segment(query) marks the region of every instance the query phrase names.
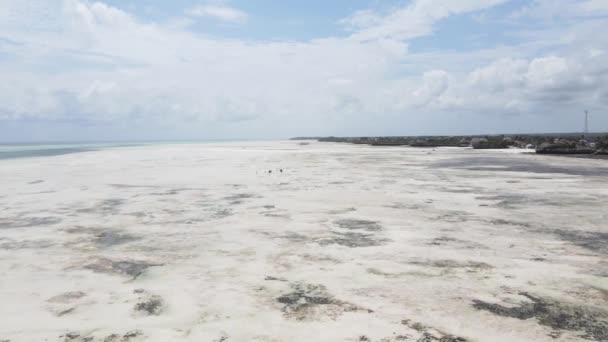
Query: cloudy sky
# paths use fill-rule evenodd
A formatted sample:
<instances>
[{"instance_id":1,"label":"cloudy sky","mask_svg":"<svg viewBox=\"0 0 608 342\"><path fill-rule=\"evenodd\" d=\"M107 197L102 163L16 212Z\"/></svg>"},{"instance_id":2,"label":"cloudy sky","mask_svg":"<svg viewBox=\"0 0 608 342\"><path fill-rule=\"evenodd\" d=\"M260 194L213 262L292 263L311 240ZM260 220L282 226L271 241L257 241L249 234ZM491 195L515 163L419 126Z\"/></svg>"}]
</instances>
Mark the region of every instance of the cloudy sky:
<instances>
[{"instance_id":1,"label":"cloudy sky","mask_svg":"<svg viewBox=\"0 0 608 342\"><path fill-rule=\"evenodd\" d=\"M200 139L272 139L306 135L408 135L582 131L584 109L590 109L592 130L608 131L608 0L207 0L0 0L0 141Z\"/></svg>"}]
</instances>

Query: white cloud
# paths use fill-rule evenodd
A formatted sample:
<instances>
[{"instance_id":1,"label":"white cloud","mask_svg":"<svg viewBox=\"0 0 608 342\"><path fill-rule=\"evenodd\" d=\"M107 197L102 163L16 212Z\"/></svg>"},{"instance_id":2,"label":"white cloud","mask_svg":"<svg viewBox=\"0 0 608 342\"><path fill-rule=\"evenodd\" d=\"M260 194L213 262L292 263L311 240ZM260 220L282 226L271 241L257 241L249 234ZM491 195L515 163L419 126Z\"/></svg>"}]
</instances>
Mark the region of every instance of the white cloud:
<instances>
[{"instance_id":1,"label":"white cloud","mask_svg":"<svg viewBox=\"0 0 608 342\"><path fill-rule=\"evenodd\" d=\"M608 102L599 103L597 99L608 90L608 65L600 59L593 57L583 60L575 60L553 56L530 59L502 59L474 70L462 76L452 79L447 87L443 84L435 89L442 89L438 96L442 101L433 103L438 109L498 113L522 114L542 110L548 115L555 115L563 111L574 111L592 103L598 106L608 106ZM603 63L603 73L597 70L598 63ZM421 90L428 86L427 76Z\"/></svg>"},{"instance_id":2,"label":"white cloud","mask_svg":"<svg viewBox=\"0 0 608 342\"><path fill-rule=\"evenodd\" d=\"M528 17L539 19L572 18L603 16L608 14L608 2L604 0L533 0L529 5L525 6L514 13L513 17L517 18Z\"/></svg>"},{"instance_id":3,"label":"white cloud","mask_svg":"<svg viewBox=\"0 0 608 342\"><path fill-rule=\"evenodd\" d=\"M100 2L72 0L42 2L34 0L4 1L8 3L0 12L0 66L0 120L80 120L100 122L142 122L169 125L180 123L208 126L220 123L240 123L267 128L270 133L278 127L290 127L295 130L340 127L346 122L381 122L385 114L405 118L422 115L445 115L448 121L450 113L504 114L552 114L570 112L583 104L603 108L608 107L608 39L596 34L602 26L601 21L591 20L562 27L557 31L535 33L525 38L525 43L478 51L415 53L408 50L408 39L431 34L434 23L451 15L475 12L499 4L498 0L475 1L467 0L444 2L420 0L388 14L361 12L343 21L353 30L346 38L332 37L307 41L253 41L213 38L188 31L187 26L143 21L130 14ZM395 126L386 118L386 127Z\"/></svg>"},{"instance_id":4,"label":"white cloud","mask_svg":"<svg viewBox=\"0 0 608 342\"><path fill-rule=\"evenodd\" d=\"M246 21L248 17L248 14L236 8L231 7L223 5L215 5L211 4L209 5L200 5L192 8L187 12L193 16L207 17L211 17L227 22L236 23L240 23Z\"/></svg>"},{"instance_id":5,"label":"white cloud","mask_svg":"<svg viewBox=\"0 0 608 342\"><path fill-rule=\"evenodd\" d=\"M412 105L417 106L424 106L428 105L432 102L440 102L442 96L448 89L450 81L450 78L448 73L442 70L435 70L424 73L421 84L413 90L408 98L410 99Z\"/></svg>"},{"instance_id":6,"label":"white cloud","mask_svg":"<svg viewBox=\"0 0 608 342\"><path fill-rule=\"evenodd\" d=\"M588 12L594 13L593 12L597 13L601 11L604 13L608 12L608 1L602 0L588 0L581 5L582 9Z\"/></svg>"},{"instance_id":7,"label":"white cloud","mask_svg":"<svg viewBox=\"0 0 608 342\"><path fill-rule=\"evenodd\" d=\"M492 7L498 4L505 2L507 0L460 0L452 1L430 0L417 0L408 6L392 11L386 15L382 15L368 11L361 11L354 14L353 16L342 21L343 23L351 25L356 31L351 38L361 41L381 39L389 39L406 40L430 34L434 23L449 16L476 11Z\"/></svg>"},{"instance_id":8,"label":"white cloud","mask_svg":"<svg viewBox=\"0 0 608 342\"><path fill-rule=\"evenodd\" d=\"M353 31L363 28L374 26L382 23L382 16L375 12L370 10L361 10L356 12L352 15L339 21L340 23L344 25L348 28Z\"/></svg>"}]
</instances>

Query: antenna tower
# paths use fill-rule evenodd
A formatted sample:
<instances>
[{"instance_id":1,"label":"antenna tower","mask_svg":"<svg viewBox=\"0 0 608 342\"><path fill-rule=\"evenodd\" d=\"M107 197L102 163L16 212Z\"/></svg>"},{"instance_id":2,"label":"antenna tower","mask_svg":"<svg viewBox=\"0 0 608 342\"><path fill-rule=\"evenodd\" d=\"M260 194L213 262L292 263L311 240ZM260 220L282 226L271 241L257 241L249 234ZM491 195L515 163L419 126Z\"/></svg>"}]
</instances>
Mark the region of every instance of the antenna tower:
<instances>
[{"instance_id":1,"label":"antenna tower","mask_svg":"<svg viewBox=\"0 0 608 342\"><path fill-rule=\"evenodd\" d=\"M589 133L588 118L588 114L589 114L588 110L585 110L585 120L584 133L587 134Z\"/></svg>"}]
</instances>

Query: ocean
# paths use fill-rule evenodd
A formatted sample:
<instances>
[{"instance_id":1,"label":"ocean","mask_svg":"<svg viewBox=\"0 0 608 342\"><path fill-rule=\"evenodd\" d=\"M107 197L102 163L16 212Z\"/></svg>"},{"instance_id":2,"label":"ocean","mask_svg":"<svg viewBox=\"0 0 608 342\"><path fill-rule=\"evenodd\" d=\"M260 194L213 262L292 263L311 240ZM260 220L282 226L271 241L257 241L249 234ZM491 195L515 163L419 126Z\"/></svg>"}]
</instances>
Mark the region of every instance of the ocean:
<instances>
[{"instance_id":1,"label":"ocean","mask_svg":"<svg viewBox=\"0 0 608 342\"><path fill-rule=\"evenodd\" d=\"M118 147L133 146L144 145L137 143L64 143L42 144L31 143L19 144L10 144L0 144L0 160L22 158L42 157L57 156L67 154L85 152Z\"/></svg>"},{"instance_id":2,"label":"ocean","mask_svg":"<svg viewBox=\"0 0 608 342\"><path fill-rule=\"evenodd\" d=\"M44 157L56 156L68 154L86 152L112 148L142 146L152 145L183 144L205 144L217 142L234 142L249 141L244 139L224 140L219 139L217 140L181 140L151 141L129 142L72 142L50 143L0 143L0 160L21 158Z\"/></svg>"}]
</instances>

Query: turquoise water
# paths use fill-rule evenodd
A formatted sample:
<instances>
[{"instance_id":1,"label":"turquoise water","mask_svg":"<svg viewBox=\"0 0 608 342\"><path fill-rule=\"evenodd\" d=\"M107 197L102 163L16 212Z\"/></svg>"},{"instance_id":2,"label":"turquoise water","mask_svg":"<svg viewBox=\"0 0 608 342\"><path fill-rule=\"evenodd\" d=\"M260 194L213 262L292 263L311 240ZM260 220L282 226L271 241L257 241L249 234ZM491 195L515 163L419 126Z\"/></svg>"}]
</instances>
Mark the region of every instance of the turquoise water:
<instances>
[{"instance_id":1,"label":"turquoise water","mask_svg":"<svg viewBox=\"0 0 608 342\"><path fill-rule=\"evenodd\" d=\"M140 146L159 145L190 144L206 144L216 142L226 142L249 141L247 140L203 140L199 141L160 141L138 142L116 142L92 143L88 142L82 143L0 143L0 160L7 159L56 156L68 154L93 151L112 148Z\"/></svg>"},{"instance_id":2,"label":"turquoise water","mask_svg":"<svg viewBox=\"0 0 608 342\"><path fill-rule=\"evenodd\" d=\"M136 143L65 143L61 144L0 144L0 160L5 159L40 157L45 157L92 151L103 149L130 146L134 146L145 145L142 143L134 144Z\"/></svg>"}]
</instances>

